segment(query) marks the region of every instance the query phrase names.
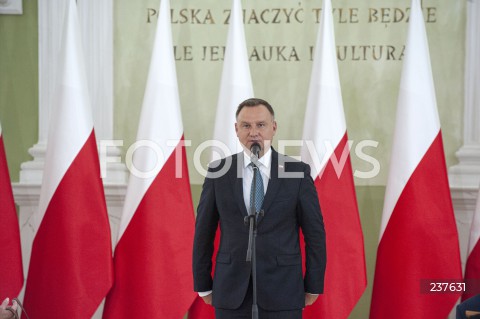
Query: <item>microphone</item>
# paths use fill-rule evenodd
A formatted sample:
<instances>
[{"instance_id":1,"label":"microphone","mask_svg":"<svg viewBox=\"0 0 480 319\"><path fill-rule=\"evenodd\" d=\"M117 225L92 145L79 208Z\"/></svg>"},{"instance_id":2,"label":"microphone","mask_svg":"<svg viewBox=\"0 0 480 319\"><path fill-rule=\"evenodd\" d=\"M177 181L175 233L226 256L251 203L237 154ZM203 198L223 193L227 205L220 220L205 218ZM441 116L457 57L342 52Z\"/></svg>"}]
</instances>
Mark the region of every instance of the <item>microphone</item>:
<instances>
[{"instance_id":1,"label":"microphone","mask_svg":"<svg viewBox=\"0 0 480 319\"><path fill-rule=\"evenodd\" d=\"M250 149L251 153L257 157L258 160L259 157L259 153L261 149L261 147L259 143L256 142L252 144Z\"/></svg>"}]
</instances>

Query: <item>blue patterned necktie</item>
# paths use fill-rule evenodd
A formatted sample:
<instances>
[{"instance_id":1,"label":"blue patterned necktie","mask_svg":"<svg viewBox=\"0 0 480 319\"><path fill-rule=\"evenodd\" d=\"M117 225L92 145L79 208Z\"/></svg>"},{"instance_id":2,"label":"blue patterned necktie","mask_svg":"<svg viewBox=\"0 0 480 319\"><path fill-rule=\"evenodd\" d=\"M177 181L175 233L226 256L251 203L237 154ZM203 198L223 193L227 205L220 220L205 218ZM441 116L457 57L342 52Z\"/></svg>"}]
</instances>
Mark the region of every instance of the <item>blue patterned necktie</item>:
<instances>
[{"instance_id":1,"label":"blue patterned necktie","mask_svg":"<svg viewBox=\"0 0 480 319\"><path fill-rule=\"evenodd\" d=\"M252 178L252 182L250 194L250 203L251 207L253 203L254 191L255 193L255 206L256 212L260 212L263 203L264 197L264 188L263 181L261 176L260 169L252 163L248 164L253 168L253 170L257 169L258 170L256 175L254 173L254 178ZM255 175L256 177L256 183L254 188L254 183Z\"/></svg>"}]
</instances>

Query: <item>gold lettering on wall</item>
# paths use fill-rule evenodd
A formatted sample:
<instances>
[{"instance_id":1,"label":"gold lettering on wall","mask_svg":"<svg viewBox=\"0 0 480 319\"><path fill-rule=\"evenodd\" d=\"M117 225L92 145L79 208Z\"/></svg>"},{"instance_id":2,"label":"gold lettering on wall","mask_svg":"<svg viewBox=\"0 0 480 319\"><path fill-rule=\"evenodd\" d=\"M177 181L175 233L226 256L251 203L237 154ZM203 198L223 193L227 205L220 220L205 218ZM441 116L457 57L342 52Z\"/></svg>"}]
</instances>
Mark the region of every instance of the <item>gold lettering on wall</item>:
<instances>
[{"instance_id":1,"label":"gold lettering on wall","mask_svg":"<svg viewBox=\"0 0 480 319\"><path fill-rule=\"evenodd\" d=\"M342 28L349 28L358 33L358 28L368 28L370 33L373 27L382 30L409 23L410 7L369 6L365 7L337 7L332 9L332 16L335 24ZM320 24L322 8L307 8L300 5L295 7L248 8L243 10L243 21L246 27L253 28L265 26L296 25L300 26L310 24L314 26ZM337 61L364 62L381 62L399 61L403 59L405 48L404 43L370 43L365 43L337 43ZM261 43L247 47L250 62L287 62L312 61L314 54L314 46L307 44L299 44L292 39L293 43L289 43L289 38L279 39L286 43ZM171 8L171 19L172 25L229 25L231 9L211 8ZM219 62L223 61L225 53L225 46L208 43L200 43L190 40L195 43L181 43L175 45L174 52L176 61L186 61ZM423 15L426 23L438 23L438 10L436 6L426 6L422 3ZM146 8L146 24L152 24L158 17L158 11L153 8Z\"/></svg>"}]
</instances>

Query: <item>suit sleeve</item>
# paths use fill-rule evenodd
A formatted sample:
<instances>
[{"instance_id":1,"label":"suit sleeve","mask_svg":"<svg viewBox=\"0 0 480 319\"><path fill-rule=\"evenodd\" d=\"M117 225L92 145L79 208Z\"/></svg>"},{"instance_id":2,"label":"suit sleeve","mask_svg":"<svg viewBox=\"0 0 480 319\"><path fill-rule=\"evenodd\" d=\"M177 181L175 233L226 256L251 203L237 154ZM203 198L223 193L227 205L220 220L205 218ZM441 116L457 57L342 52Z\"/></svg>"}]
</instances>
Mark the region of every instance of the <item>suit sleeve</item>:
<instances>
[{"instance_id":1,"label":"suit sleeve","mask_svg":"<svg viewBox=\"0 0 480 319\"><path fill-rule=\"evenodd\" d=\"M310 166L305 163L304 176L300 184L298 209L300 225L304 236L305 244L305 257L306 269L304 281L305 291L314 294L319 294L323 293L324 287L324 278L326 267L326 240L325 229L317 192L310 174Z\"/></svg>"},{"instance_id":2,"label":"suit sleeve","mask_svg":"<svg viewBox=\"0 0 480 319\"><path fill-rule=\"evenodd\" d=\"M214 251L214 243L215 235L217 230L219 217L216 205L215 195L214 180L207 175L204 182L199 204L197 210L193 251L193 264L194 290L198 292L203 292L212 290L213 281L211 276L212 268L212 258Z\"/></svg>"}]
</instances>

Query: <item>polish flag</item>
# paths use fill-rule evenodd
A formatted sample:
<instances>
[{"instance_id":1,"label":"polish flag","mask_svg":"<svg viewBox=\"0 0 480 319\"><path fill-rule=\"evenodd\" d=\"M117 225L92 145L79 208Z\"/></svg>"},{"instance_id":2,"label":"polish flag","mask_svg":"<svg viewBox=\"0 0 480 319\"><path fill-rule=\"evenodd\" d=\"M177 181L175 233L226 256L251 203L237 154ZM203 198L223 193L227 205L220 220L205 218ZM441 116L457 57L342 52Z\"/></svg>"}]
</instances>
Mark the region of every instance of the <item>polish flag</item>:
<instances>
[{"instance_id":1,"label":"polish flag","mask_svg":"<svg viewBox=\"0 0 480 319\"><path fill-rule=\"evenodd\" d=\"M311 174L317 190L324 220L327 239L327 263L324 292L312 306L304 308L303 318L347 318L364 291L367 283L366 276L363 235L358 210L349 151L350 145L348 138L338 71L331 4L331 0L324 0L321 23L317 39L304 124L302 155L302 159L311 166Z\"/></svg>"},{"instance_id":2,"label":"polish flag","mask_svg":"<svg viewBox=\"0 0 480 319\"><path fill-rule=\"evenodd\" d=\"M468 251L464 279L467 285L471 287L462 296L462 301L463 301L479 293L480 293L480 190L477 199L476 210L475 210L470 232Z\"/></svg>"},{"instance_id":3,"label":"polish flag","mask_svg":"<svg viewBox=\"0 0 480 319\"><path fill-rule=\"evenodd\" d=\"M59 64L58 82L51 116L43 179L38 210L32 217L32 224L35 232L27 280L24 304L31 318L88 318L92 316L111 287L113 278L111 235L99 165L99 160L92 119L75 1L71 0L68 5Z\"/></svg>"},{"instance_id":4,"label":"polish flag","mask_svg":"<svg viewBox=\"0 0 480 319\"><path fill-rule=\"evenodd\" d=\"M3 258L0 262L2 270L0 273L0 301L3 301L6 297L12 298L18 296L23 285L24 278L23 274L21 248L19 226L11 185L7 163L4 145L1 124L0 127L0 221L0 242L3 245L1 249Z\"/></svg>"},{"instance_id":5,"label":"polish flag","mask_svg":"<svg viewBox=\"0 0 480 319\"><path fill-rule=\"evenodd\" d=\"M395 130L381 226L370 314L370 318L446 318L460 296L461 292L430 292L432 282L461 282L462 278L457 228L455 223L445 162L440 124L437 108L426 33L419 0L412 0L410 19L399 94Z\"/></svg>"},{"instance_id":6,"label":"polish flag","mask_svg":"<svg viewBox=\"0 0 480 319\"><path fill-rule=\"evenodd\" d=\"M244 30L242 8L240 0L233 0L232 5L228 35L218 100L216 116L213 139L214 148L212 154L212 160L223 158L243 150L235 132L236 112L238 105L243 101L254 96L249 65L249 61ZM213 307L205 304L201 298L197 297L196 301L189 310L189 319L209 319L215 317ZM214 257L216 254L219 243L219 229L217 229L215 244ZM215 267L215 258L213 258L212 275Z\"/></svg>"},{"instance_id":7,"label":"polish flag","mask_svg":"<svg viewBox=\"0 0 480 319\"><path fill-rule=\"evenodd\" d=\"M130 149L134 153L127 152L126 161L131 172L114 257L115 283L107 298L102 318L120 319L125 318L183 318L196 297L193 287L193 281L191 268L194 230L194 217L186 157L177 80L173 50L169 0L161 0L156 33L142 108L136 142Z\"/></svg>"},{"instance_id":8,"label":"polish flag","mask_svg":"<svg viewBox=\"0 0 480 319\"><path fill-rule=\"evenodd\" d=\"M251 78L243 21L243 12L240 0L233 0L230 18L230 22L224 60L217 107L213 138L215 145L222 147L219 153L213 151L212 159L216 160L242 151L243 149L236 135L235 127L237 106L243 101L254 96L253 88Z\"/></svg>"}]
</instances>

